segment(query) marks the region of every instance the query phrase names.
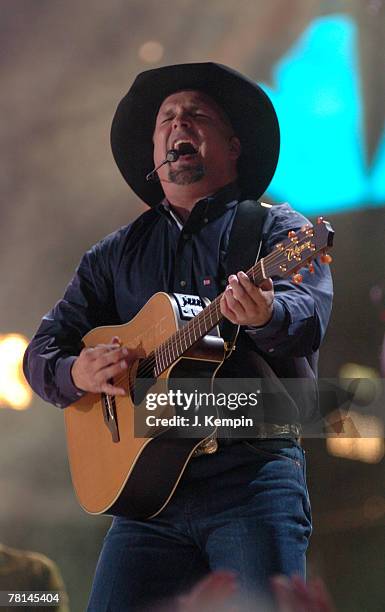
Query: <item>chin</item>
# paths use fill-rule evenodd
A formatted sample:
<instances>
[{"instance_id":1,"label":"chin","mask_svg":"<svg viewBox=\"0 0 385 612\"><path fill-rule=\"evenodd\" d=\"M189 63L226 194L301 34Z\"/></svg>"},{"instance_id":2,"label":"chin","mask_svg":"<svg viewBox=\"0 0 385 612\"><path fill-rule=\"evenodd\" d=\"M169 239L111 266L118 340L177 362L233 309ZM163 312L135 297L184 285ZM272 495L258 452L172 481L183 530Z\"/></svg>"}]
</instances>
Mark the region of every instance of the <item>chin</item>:
<instances>
[{"instance_id":1,"label":"chin","mask_svg":"<svg viewBox=\"0 0 385 612\"><path fill-rule=\"evenodd\" d=\"M194 184L200 181L205 178L206 174L203 166L200 164L193 167L189 166L191 165L182 166L175 170L170 168L169 173L169 181L175 184L182 185Z\"/></svg>"}]
</instances>

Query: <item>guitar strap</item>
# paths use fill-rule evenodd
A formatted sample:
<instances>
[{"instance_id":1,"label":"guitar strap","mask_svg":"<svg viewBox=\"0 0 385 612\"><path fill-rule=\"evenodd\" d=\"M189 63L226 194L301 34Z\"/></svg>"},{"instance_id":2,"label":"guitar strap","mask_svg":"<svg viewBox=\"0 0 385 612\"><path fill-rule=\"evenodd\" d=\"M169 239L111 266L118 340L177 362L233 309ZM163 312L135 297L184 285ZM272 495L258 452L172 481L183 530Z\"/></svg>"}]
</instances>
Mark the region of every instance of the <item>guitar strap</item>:
<instances>
[{"instance_id":1,"label":"guitar strap","mask_svg":"<svg viewBox=\"0 0 385 612\"><path fill-rule=\"evenodd\" d=\"M230 233L228 250L225 267L225 280L227 285L227 279L230 274L235 274L241 270L246 271L253 266L259 258L262 244L262 232L263 224L268 212L270 205L249 199L240 202L237 207L237 210ZM227 350L230 354L238 334L239 327L226 319L221 323L221 335L224 339L227 346Z\"/></svg>"}]
</instances>

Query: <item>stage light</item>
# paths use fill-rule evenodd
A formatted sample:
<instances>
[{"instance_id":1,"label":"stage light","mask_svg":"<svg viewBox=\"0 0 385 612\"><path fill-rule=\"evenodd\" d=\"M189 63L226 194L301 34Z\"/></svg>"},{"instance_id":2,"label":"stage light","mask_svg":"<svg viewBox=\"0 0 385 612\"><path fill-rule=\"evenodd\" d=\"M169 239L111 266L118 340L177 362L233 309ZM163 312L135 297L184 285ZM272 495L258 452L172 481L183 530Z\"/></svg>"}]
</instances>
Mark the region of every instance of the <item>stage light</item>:
<instances>
[{"instance_id":1,"label":"stage light","mask_svg":"<svg viewBox=\"0 0 385 612\"><path fill-rule=\"evenodd\" d=\"M356 21L344 13L317 16L307 27L295 43L278 61L273 69L273 87L261 84L271 98L278 114L283 144L277 170L269 188L269 193L274 200L281 201L288 200L295 208L306 214L314 215L355 209L370 206L383 206L385 199L385 131L379 132L376 154L369 163L366 159L366 137L363 127L365 114L370 112L365 106L361 82L360 32Z\"/></svg>"},{"instance_id":2,"label":"stage light","mask_svg":"<svg viewBox=\"0 0 385 612\"><path fill-rule=\"evenodd\" d=\"M139 47L138 55L141 60L147 63L158 63L162 59L164 52L164 48L162 44L157 41L147 41Z\"/></svg>"},{"instance_id":3,"label":"stage light","mask_svg":"<svg viewBox=\"0 0 385 612\"><path fill-rule=\"evenodd\" d=\"M378 463L384 458L384 428L382 423L378 418L371 416L364 416L349 410L349 412L340 424L339 433L335 433L326 439L327 449L330 454L338 457L370 463ZM338 429L334 428L334 432Z\"/></svg>"},{"instance_id":4,"label":"stage light","mask_svg":"<svg viewBox=\"0 0 385 612\"><path fill-rule=\"evenodd\" d=\"M355 363L347 362L340 368L339 373L339 379L363 379L378 380L380 375L376 369L360 364Z\"/></svg>"},{"instance_id":5,"label":"stage light","mask_svg":"<svg viewBox=\"0 0 385 612\"><path fill-rule=\"evenodd\" d=\"M7 334L0 336L0 407L7 407L19 410L27 409L30 404L32 399L32 391L25 380L22 369L22 362L24 353L28 343L28 339L19 334Z\"/></svg>"},{"instance_id":6,"label":"stage light","mask_svg":"<svg viewBox=\"0 0 385 612\"><path fill-rule=\"evenodd\" d=\"M361 461L367 463L378 463L384 458L384 440L380 438L343 438L327 438L327 447L329 454L339 457L354 460Z\"/></svg>"}]
</instances>

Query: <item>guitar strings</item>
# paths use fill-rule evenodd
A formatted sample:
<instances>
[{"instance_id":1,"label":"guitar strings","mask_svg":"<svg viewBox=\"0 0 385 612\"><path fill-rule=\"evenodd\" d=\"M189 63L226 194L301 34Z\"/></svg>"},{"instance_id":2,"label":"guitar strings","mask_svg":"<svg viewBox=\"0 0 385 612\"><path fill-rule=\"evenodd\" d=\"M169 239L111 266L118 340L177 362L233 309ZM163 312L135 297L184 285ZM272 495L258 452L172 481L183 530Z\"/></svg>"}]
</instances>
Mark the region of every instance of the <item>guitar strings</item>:
<instances>
[{"instance_id":1,"label":"guitar strings","mask_svg":"<svg viewBox=\"0 0 385 612\"><path fill-rule=\"evenodd\" d=\"M200 313L195 317L183 328L175 332L148 355L141 363L139 368L141 376L148 377L154 377L157 366L157 357L159 365L161 360L163 361L163 369L156 374L158 376L170 366L174 361L197 341L218 324L223 315L220 314L220 304L219 303L223 293L218 296ZM255 264L248 270L247 275L255 280L263 280L261 261L265 264L271 264L280 258L285 249L285 247L271 253ZM297 247L304 243L310 237L306 235L293 244ZM116 378L115 383L119 383L124 381L127 376L123 375L124 376ZM219 319L213 325L212 321L212 313ZM174 349L176 349L177 357L171 357L171 350L174 354ZM200 327L204 323L205 330L202 335ZM191 345L187 348L183 349L182 344L183 339L186 346ZM172 360L170 363L167 355L167 350ZM194 341L191 341L191 335L194 331ZM199 337L195 338L195 331L198 331ZM208 323L211 327L207 328Z\"/></svg>"}]
</instances>

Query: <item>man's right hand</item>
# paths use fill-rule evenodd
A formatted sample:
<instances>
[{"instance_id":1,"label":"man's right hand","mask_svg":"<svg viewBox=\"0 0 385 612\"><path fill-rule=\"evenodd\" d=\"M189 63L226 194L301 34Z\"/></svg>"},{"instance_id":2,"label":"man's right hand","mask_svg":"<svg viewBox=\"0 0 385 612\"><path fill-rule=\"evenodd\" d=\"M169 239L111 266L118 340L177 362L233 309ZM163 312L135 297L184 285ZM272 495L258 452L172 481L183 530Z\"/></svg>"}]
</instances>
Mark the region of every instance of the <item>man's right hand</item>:
<instances>
[{"instance_id":1,"label":"man's right hand","mask_svg":"<svg viewBox=\"0 0 385 612\"><path fill-rule=\"evenodd\" d=\"M136 359L143 356L138 349L130 349L126 347L121 347L119 338L113 337L110 344L100 344L90 348L84 348L72 365L71 374L74 384L81 390L94 393L105 393L113 396L117 395L121 396L126 395L125 389L108 382L112 379L117 379L118 385L122 380L122 375Z\"/></svg>"}]
</instances>

